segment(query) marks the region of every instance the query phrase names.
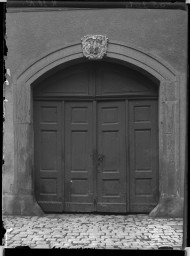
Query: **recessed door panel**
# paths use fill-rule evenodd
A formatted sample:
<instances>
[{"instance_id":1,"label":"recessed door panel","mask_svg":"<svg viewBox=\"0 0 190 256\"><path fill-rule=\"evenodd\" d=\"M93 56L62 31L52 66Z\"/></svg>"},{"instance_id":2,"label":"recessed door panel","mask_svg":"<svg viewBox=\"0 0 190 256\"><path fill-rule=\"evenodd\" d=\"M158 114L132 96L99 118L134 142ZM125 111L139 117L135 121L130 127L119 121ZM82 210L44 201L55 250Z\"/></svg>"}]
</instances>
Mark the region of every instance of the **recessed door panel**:
<instances>
[{"instance_id":1,"label":"recessed door panel","mask_svg":"<svg viewBox=\"0 0 190 256\"><path fill-rule=\"evenodd\" d=\"M68 211L85 212L94 211L93 190L93 182L92 161L91 156L93 148L92 147L92 102L66 102L65 105L65 210Z\"/></svg>"},{"instance_id":2,"label":"recessed door panel","mask_svg":"<svg viewBox=\"0 0 190 256\"><path fill-rule=\"evenodd\" d=\"M93 95L92 81L92 62L91 64L87 63L83 63L83 65L79 64L77 64L69 68L59 70L55 71L55 73L48 77L44 77L41 81L39 86L35 87L33 92L35 97L50 97L55 96L53 97L68 96L88 96Z\"/></svg>"},{"instance_id":3,"label":"recessed door panel","mask_svg":"<svg viewBox=\"0 0 190 256\"><path fill-rule=\"evenodd\" d=\"M157 204L158 196L158 148L157 125L157 101L153 100L146 100L142 101L131 101L129 104L129 147L130 169L130 212L147 212L151 210Z\"/></svg>"},{"instance_id":4,"label":"recessed door panel","mask_svg":"<svg viewBox=\"0 0 190 256\"><path fill-rule=\"evenodd\" d=\"M63 207L62 200L63 194L62 187L63 189L62 177L63 173L62 164L62 140L61 129L62 125L61 120L61 102L42 102L38 101L34 103L34 111L35 125L34 129L35 133L35 149L34 153L35 161L35 193L37 201L45 212L63 212Z\"/></svg>"},{"instance_id":5,"label":"recessed door panel","mask_svg":"<svg viewBox=\"0 0 190 256\"><path fill-rule=\"evenodd\" d=\"M97 211L104 212L126 212L126 169L125 146L125 101L121 102L100 102L98 103L97 138L98 159L97 168Z\"/></svg>"},{"instance_id":6,"label":"recessed door panel","mask_svg":"<svg viewBox=\"0 0 190 256\"><path fill-rule=\"evenodd\" d=\"M157 86L152 86L152 81L140 73L139 72L137 76L137 72L131 68L120 65L116 65L113 63L100 62L102 63L98 63L97 68L97 72L96 81L97 79L96 88L96 94L99 95L115 96L116 95L147 95L157 95Z\"/></svg>"}]
</instances>

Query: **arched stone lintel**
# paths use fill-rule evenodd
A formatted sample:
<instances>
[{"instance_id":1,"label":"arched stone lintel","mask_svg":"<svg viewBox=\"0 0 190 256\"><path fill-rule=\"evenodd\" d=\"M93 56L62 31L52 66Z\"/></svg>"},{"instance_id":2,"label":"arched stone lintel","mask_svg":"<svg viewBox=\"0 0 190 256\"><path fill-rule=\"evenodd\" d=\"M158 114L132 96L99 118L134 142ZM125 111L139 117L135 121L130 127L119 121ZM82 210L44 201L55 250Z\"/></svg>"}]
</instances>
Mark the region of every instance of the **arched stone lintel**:
<instances>
[{"instance_id":1,"label":"arched stone lintel","mask_svg":"<svg viewBox=\"0 0 190 256\"><path fill-rule=\"evenodd\" d=\"M125 61L141 68L157 78L159 80L163 80L175 81L178 74L169 64L157 57L141 49L137 49L131 46L126 45L116 41L109 41L109 44L107 52L107 57L108 57ZM68 62L70 60L74 60L78 59L83 58L81 44L79 43L74 43L73 45L64 47L50 52L47 52L41 56L37 59L31 61L28 65L25 63L24 68L16 73L14 77L14 81L23 81L32 83L36 78L36 76L40 76L41 74L46 72L56 66L60 63L61 64Z\"/></svg>"}]
</instances>

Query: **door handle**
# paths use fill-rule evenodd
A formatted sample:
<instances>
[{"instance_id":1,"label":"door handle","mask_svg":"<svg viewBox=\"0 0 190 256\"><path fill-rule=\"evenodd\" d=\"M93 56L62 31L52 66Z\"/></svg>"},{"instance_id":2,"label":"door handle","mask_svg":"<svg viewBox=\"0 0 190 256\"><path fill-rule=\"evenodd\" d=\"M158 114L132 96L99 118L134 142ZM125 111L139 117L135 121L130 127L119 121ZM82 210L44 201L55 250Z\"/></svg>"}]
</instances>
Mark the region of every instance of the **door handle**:
<instances>
[{"instance_id":1,"label":"door handle","mask_svg":"<svg viewBox=\"0 0 190 256\"><path fill-rule=\"evenodd\" d=\"M97 151L94 151L91 155L92 159L93 157L94 164L98 167L102 164L105 157L106 156L102 154L98 154Z\"/></svg>"},{"instance_id":2,"label":"door handle","mask_svg":"<svg viewBox=\"0 0 190 256\"><path fill-rule=\"evenodd\" d=\"M106 155L100 154L98 154L97 161L98 159L98 163L102 163L105 156Z\"/></svg>"},{"instance_id":3,"label":"door handle","mask_svg":"<svg viewBox=\"0 0 190 256\"><path fill-rule=\"evenodd\" d=\"M97 159L97 169L98 173L100 173L102 168L101 167L105 156L102 154L98 154Z\"/></svg>"}]
</instances>

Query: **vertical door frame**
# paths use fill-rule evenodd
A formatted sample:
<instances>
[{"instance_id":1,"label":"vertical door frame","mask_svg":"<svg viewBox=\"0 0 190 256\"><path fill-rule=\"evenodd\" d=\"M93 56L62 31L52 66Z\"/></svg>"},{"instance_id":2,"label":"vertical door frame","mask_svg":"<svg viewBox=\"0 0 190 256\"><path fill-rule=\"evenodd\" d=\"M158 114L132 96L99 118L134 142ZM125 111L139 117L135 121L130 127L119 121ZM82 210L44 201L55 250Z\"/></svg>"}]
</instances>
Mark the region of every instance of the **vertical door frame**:
<instances>
[{"instance_id":1,"label":"vertical door frame","mask_svg":"<svg viewBox=\"0 0 190 256\"><path fill-rule=\"evenodd\" d=\"M129 119L128 115L129 111L129 100L127 99L125 99L125 121L126 125L125 130L125 137L126 159L125 158L126 164L126 194L127 192L126 199L127 200L126 205L127 209L126 210L128 213L130 210L130 168L129 170L130 166L129 160L130 162L129 153L129 123Z\"/></svg>"},{"instance_id":2,"label":"vertical door frame","mask_svg":"<svg viewBox=\"0 0 190 256\"><path fill-rule=\"evenodd\" d=\"M65 182L64 184L65 178L65 100L63 99L61 103L61 108L62 114L61 112L62 120L62 126L61 130L62 142L61 150L62 166L63 173L62 174L62 195L63 211L65 211Z\"/></svg>"},{"instance_id":3,"label":"vertical door frame","mask_svg":"<svg viewBox=\"0 0 190 256\"><path fill-rule=\"evenodd\" d=\"M97 207L97 203L96 205L97 199L97 166L95 162L94 161L94 153L97 152L97 101L95 100L93 100L92 104L93 126L92 137L93 135L93 152L90 154L92 154L93 168L92 173L93 171L93 188L94 196L93 194L94 202L94 210L96 213Z\"/></svg>"}]
</instances>

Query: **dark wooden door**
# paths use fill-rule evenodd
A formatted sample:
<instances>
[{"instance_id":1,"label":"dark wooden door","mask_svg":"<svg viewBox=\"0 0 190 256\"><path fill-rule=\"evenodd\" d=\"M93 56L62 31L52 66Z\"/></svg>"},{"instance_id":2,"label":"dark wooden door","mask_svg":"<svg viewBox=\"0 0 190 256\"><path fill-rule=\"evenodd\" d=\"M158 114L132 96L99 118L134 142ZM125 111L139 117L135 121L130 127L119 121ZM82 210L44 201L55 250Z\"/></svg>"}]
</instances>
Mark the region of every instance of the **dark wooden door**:
<instances>
[{"instance_id":1,"label":"dark wooden door","mask_svg":"<svg viewBox=\"0 0 190 256\"><path fill-rule=\"evenodd\" d=\"M129 151L130 173L130 212L149 212L157 204L158 200L158 140L157 119L158 115L157 110L157 100L138 100L129 102Z\"/></svg>"},{"instance_id":2,"label":"dark wooden door","mask_svg":"<svg viewBox=\"0 0 190 256\"><path fill-rule=\"evenodd\" d=\"M39 101L34 102L35 134L35 189L36 199L44 211L49 212L60 212L64 211L75 212L148 212L158 203L158 141L157 118L157 100L133 100L129 101L129 107L127 111L127 101L123 100L119 101L89 101L71 102Z\"/></svg>"},{"instance_id":3,"label":"dark wooden door","mask_svg":"<svg viewBox=\"0 0 190 256\"><path fill-rule=\"evenodd\" d=\"M106 102L98 102L97 121L97 142L98 162L96 171L97 177L97 211L104 212L126 212L126 196L127 192L126 181L126 158L125 135L125 101L110 101Z\"/></svg>"},{"instance_id":4,"label":"dark wooden door","mask_svg":"<svg viewBox=\"0 0 190 256\"><path fill-rule=\"evenodd\" d=\"M45 212L60 212L64 211L73 212L149 212L158 203L158 147L157 100L147 100L147 96L157 98L157 87L152 85L152 81L130 69L123 66L104 62L88 63L78 64L70 68L58 71L53 75L44 79L38 87L34 87L34 146L35 192L37 201ZM143 100L133 100L138 97Z\"/></svg>"},{"instance_id":5,"label":"dark wooden door","mask_svg":"<svg viewBox=\"0 0 190 256\"><path fill-rule=\"evenodd\" d=\"M109 102L80 102L71 102L65 103L65 210L75 212L126 212L126 170L125 147L125 101L113 101Z\"/></svg>"},{"instance_id":6,"label":"dark wooden door","mask_svg":"<svg viewBox=\"0 0 190 256\"><path fill-rule=\"evenodd\" d=\"M62 162L63 158L62 147L62 136L61 132L62 126L61 103L57 102L35 101L34 104L34 125L35 139L34 143L35 147L34 153L35 165L35 188L34 190L37 201L45 212L63 212L63 205L62 201L63 195L63 169Z\"/></svg>"},{"instance_id":7,"label":"dark wooden door","mask_svg":"<svg viewBox=\"0 0 190 256\"><path fill-rule=\"evenodd\" d=\"M65 130L64 134L65 138L65 197L65 211L80 212L89 212L94 211L94 202L93 173L93 163L91 155L93 151L93 123L92 106L92 102L65 102Z\"/></svg>"}]
</instances>

